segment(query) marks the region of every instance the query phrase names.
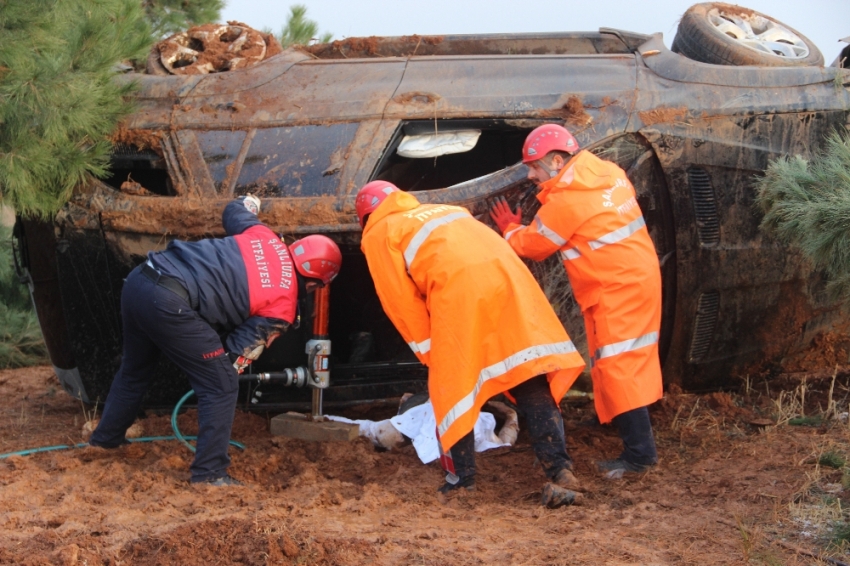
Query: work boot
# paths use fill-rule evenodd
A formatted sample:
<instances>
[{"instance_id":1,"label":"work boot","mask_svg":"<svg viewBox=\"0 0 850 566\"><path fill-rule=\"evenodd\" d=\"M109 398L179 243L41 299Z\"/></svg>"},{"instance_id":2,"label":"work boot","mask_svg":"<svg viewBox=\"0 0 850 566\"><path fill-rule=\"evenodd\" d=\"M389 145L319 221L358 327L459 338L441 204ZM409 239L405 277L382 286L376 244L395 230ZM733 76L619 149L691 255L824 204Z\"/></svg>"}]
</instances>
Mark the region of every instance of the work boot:
<instances>
[{"instance_id":1,"label":"work boot","mask_svg":"<svg viewBox=\"0 0 850 566\"><path fill-rule=\"evenodd\" d=\"M552 483L564 488L575 491L583 491L579 481L570 469L566 468L562 468L555 476L552 480Z\"/></svg>"},{"instance_id":2,"label":"work boot","mask_svg":"<svg viewBox=\"0 0 850 566\"><path fill-rule=\"evenodd\" d=\"M619 458L615 459L595 462L597 469L602 473L606 479L613 480L621 479L627 473L642 473L650 469L655 464L635 464Z\"/></svg>"},{"instance_id":3,"label":"work boot","mask_svg":"<svg viewBox=\"0 0 850 566\"><path fill-rule=\"evenodd\" d=\"M563 506L580 504L583 498L582 494L559 486L552 483L548 483L543 487L541 501L542 505L550 509L555 509Z\"/></svg>"},{"instance_id":4,"label":"work boot","mask_svg":"<svg viewBox=\"0 0 850 566\"><path fill-rule=\"evenodd\" d=\"M242 487L246 485L244 483L228 475L225 475L220 477L203 480L194 483L209 485L216 487Z\"/></svg>"},{"instance_id":5,"label":"work boot","mask_svg":"<svg viewBox=\"0 0 850 566\"><path fill-rule=\"evenodd\" d=\"M459 482L452 484L447 481L438 489L438 492L445 495L457 490L462 489L469 491L473 491L475 488L475 481L474 476L470 476L463 478L459 478Z\"/></svg>"}]
</instances>

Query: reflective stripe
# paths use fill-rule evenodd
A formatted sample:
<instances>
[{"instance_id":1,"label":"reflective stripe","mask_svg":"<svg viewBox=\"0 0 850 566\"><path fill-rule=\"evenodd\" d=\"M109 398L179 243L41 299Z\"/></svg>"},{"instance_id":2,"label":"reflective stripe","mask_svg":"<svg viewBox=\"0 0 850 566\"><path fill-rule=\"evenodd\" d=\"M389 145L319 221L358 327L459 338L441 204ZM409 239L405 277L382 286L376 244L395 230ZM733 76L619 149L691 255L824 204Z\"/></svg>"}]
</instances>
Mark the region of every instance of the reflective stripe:
<instances>
[{"instance_id":1,"label":"reflective stripe","mask_svg":"<svg viewBox=\"0 0 850 566\"><path fill-rule=\"evenodd\" d=\"M598 249L606 245L616 243L632 235L641 228L645 226L645 219L641 216L627 225L611 232L595 240L589 242L589 245L592 250Z\"/></svg>"},{"instance_id":2,"label":"reflective stripe","mask_svg":"<svg viewBox=\"0 0 850 566\"><path fill-rule=\"evenodd\" d=\"M658 332L652 332L639 337L626 340L602 347L598 349L593 357L596 361L602 359L638 349L658 342Z\"/></svg>"},{"instance_id":3,"label":"reflective stripe","mask_svg":"<svg viewBox=\"0 0 850 566\"><path fill-rule=\"evenodd\" d=\"M567 260L575 260L580 258L581 254L577 247L576 247L560 251L562 259Z\"/></svg>"},{"instance_id":4,"label":"reflective stripe","mask_svg":"<svg viewBox=\"0 0 850 566\"><path fill-rule=\"evenodd\" d=\"M481 370L476 385L470 393L456 403L447 413L440 423L438 430L443 435L457 419L473 408L475 399L487 381L500 377L522 364L531 361L550 355L573 353L577 351L573 341L567 341L543 345L533 346L514 354L499 362Z\"/></svg>"},{"instance_id":5,"label":"reflective stripe","mask_svg":"<svg viewBox=\"0 0 850 566\"><path fill-rule=\"evenodd\" d=\"M471 217L467 211L459 211L437 218L425 222L409 243L404 253L405 264L408 270L413 262L419 249L424 242L436 228L462 218Z\"/></svg>"},{"instance_id":6,"label":"reflective stripe","mask_svg":"<svg viewBox=\"0 0 850 566\"><path fill-rule=\"evenodd\" d=\"M560 248L568 242L555 232L543 224L539 216L535 216L536 229L538 233L546 238L555 244Z\"/></svg>"},{"instance_id":7,"label":"reflective stripe","mask_svg":"<svg viewBox=\"0 0 850 566\"><path fill-rule=\"evenodd\" d=\"M430 350L431 342L430 338L418 343L414 341L409 342L408 345L414 353L428 353Z\"/></svg>"},{"instance_id":8,"label":"reflective stripe","mask_svg":"<svg viewBox=\"0 0 850 566\"><path fill-rule=\"evenodd\" d=\"M520 226L516 228L506 233L505 232L504 238L507 242L513 234L518 231L526 227L524 226Z\"/></svg>"}]
</instances>

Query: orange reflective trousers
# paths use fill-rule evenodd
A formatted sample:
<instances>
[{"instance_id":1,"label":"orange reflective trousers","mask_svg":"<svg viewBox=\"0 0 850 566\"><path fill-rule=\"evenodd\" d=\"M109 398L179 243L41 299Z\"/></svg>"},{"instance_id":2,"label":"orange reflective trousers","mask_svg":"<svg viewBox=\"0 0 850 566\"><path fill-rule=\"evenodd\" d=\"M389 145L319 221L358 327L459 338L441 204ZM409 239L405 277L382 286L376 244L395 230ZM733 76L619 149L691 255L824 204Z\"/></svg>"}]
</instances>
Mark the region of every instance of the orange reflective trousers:
<instances>
[{"instance_id":1,"label":"orange reflective trousers","mask_svg":"<svg viewBox=\"0 0 850 566\"><path fill-rule=\"evenodd\" d=\"M659 262L632 185L621 168L586 151L581 151L573 157L556 176L542 184L537 198L542 204L532 225L510 224L505 231L505 238L519 255L540 261L559 250L576 299L584 315L590 353L595 405L600 422L606 423L624 412L651 404L662 397L662 380L658 349L661 314L661 280Z\"/></svg>"},{"instance_id":2,"label":"orange reflective trousers","mask_svg":"<svg viewBox=\"0 0 850 566\"><path fill-rule=\"evenodd\" d=\"M421 362L429 367L429 389L442 445L446 451L473 428L484 402L535 376L546 373L555 402L559 401L586 366L533 276L505 241L491 229L473 218L467 210L458 206L420 204L415 197L402 191L390 194L369 217L360 243L384 310Z\"/></svg>"}]
</instances>

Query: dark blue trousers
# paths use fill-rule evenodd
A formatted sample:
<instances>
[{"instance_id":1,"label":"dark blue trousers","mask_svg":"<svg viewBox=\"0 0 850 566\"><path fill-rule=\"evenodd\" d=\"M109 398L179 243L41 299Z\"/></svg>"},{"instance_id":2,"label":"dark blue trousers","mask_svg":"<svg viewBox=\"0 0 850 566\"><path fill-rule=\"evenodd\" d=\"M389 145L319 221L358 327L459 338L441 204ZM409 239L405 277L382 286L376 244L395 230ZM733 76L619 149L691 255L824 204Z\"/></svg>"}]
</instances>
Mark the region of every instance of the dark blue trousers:
<instances>
[{"instance_id":1,"label":"dark blue trousers","mask_svg":"<svg viewBox=\"0 0 850 566\"><path fill-rule=\"evenodd\" d=\"M142 275L139 266L129 274L122 291L121 306L123 325L123 355L121 365L110 388L100 422L90 441L92 445L112 448L125 442L124 435L139 413L159 357L162 352L188 375L189 382L197 397L199 430L195 457L191 465L191 478L193 482L209 480L224 476L230 463L228 448L238 393L238 375L223 348L221 340L212 327L197 314L182 297Z\"/></svg>"},{"instance_id":2,"label":"dark blue trousers","mask_svg":"<svg viewBox=\"0 0 850 566\"><path fill-rule=\"evenodd\" d=\"M553 479L562 468L572 469L572 461L566 450L564 426L560 411L551 394L546 376L542 375L528 380L510 390L511 395L515 398L518 410L525 418L535 455L540 463L547 478ZM470 432L459 440L450 450L457 475L463 479L476 474L474 444L474 433Z\"/></svg>"}]
</instances>

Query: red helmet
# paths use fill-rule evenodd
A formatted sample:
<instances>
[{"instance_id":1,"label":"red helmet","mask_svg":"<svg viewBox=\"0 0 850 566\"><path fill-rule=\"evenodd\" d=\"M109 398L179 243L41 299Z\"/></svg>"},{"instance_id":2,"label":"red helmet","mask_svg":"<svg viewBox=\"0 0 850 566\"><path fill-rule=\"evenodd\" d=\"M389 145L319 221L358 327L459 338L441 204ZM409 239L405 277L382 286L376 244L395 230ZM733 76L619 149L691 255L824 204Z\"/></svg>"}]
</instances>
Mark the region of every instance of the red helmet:
<instances>
[{"instance_id":1,"label":"red helmet","mask_svg":"<svg viewBox=\"0 0 850 566\"><path fill-rule=\"evenodd\" d=\"M326 286L336 277L340 270L342 259L341 253L336 243L328 237L321 235L310 235L293 242L289 247L290 251L297 270L302 276L321 280Z\"/></svg>"},{"instance_id":2,"label":"red helmet","mask_svg":"<svg viewBox=\"0 0 850 566\"><path fill-rule=\"evenodd\" d=\"M364 227L364 217L374 211L388 195L399 190L394 184L386 181L377 180L366 184L360 190L357 195L355 205L358 218L362 227Z\"/></svg>"},{"instance_id":3,"label":"red helmet","mask_svg":"<svg viewBox=\"0 0 850 566\"><path fill-rule=\"evenodd\" d=\"M546 124L536 128L527 136L522 149L522 159L523 163L527 163L535 161L543 157L552 151L563 151L572 154L578 151L580 148L578 143L572 134L564 127L556 124Z\"/></svg>"}]
</instances>

